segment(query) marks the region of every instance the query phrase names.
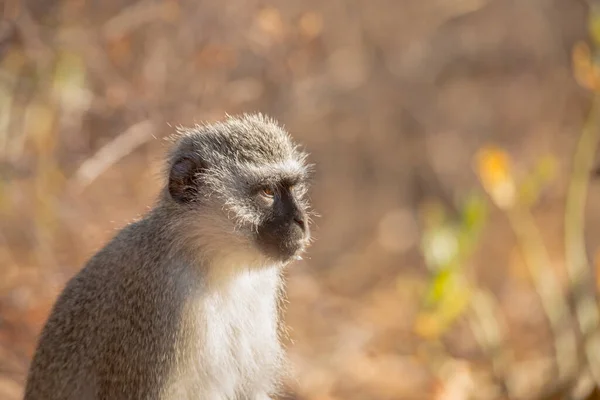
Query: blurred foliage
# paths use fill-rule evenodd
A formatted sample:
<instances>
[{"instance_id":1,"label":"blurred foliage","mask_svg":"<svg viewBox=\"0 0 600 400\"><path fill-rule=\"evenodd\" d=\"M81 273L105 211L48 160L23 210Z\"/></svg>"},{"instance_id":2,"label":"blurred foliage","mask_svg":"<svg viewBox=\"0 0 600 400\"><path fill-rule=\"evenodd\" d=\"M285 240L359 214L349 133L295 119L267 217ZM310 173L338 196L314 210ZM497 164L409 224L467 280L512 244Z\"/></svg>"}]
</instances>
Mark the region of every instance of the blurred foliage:
<instances>
[{"instance_id":1,"label":"blurred foliage","mask_svg":"<svg viewBox=\"0 0 600 400\"><path fill-rule=\"evenodd\" d=\"M471 299L470 289L467 282L464 269L473 250L477 243L479 235L486 221L487 213L487 205L479 194L471 194L464 201L459 210L458 221L454 221L447 216L441 204L435 203L429 205L425 211L424 230L422 240L422 248L426 262L432 273L432 280L425 298L425 306L432 311L418 318L416 328L419 334L425 337L436 337L443 333L450 324L465 311Z\"/></svg>"}]
</instances>

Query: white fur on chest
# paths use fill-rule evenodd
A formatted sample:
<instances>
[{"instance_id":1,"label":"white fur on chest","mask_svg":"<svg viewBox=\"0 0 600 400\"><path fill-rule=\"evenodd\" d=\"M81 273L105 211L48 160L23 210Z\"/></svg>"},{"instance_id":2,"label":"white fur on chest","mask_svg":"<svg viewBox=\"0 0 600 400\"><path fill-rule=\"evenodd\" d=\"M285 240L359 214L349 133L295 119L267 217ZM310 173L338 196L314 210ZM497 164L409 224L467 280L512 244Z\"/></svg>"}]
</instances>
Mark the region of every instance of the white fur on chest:
<instances>
[{"instance_id":1,"label":"white fur on chest","mask_svg":"<svg viewBox=\"0 0 600 400\"><path fill-rule=\"evenodd\" d=\"M179 386L189 395L196 394L197 398L218 400L260 398L274 387L282 361L282 350L278 340L277 327L277 299L280 282L279 271L275 267L266 269L244 271L212 288L197 299L191 308L195 314L195 322L193 327L196 344L191 346L191 353L183 357L189 360L180 372Z\"/></svg>"}]
</instances>

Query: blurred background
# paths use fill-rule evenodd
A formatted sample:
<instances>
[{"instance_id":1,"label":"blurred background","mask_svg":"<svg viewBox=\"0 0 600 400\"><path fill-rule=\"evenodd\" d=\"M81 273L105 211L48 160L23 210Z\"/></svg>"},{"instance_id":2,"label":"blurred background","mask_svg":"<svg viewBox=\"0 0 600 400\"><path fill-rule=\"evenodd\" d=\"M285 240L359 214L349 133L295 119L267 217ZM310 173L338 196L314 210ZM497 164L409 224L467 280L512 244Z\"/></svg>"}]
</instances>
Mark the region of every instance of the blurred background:
<instances>
[{"instance_id":1,"label":"blurred background","mask_svg":"<svg viewBox=\"0 0 600 400\"><path fill-rule=\"evenodd\" d=\"M596 183L600 74L595 47L600 41L600 19L594 3L583 0L243 0L224 2L206 0L2 0L0 8L0 399L19 400L36 338L60 289L116 231L148 209L163 182L160 169L168 135L178 126L222 119L224 115L259 110L281 121L310 154L317 171L311 194L318 217L313 228L316 241L305 259L287 271L289 344L296 380L289 383L289 399L591 399L600 376L600 321L596 298L596 251L600 249L600 183Z\"/></svg>"}]
</instances>

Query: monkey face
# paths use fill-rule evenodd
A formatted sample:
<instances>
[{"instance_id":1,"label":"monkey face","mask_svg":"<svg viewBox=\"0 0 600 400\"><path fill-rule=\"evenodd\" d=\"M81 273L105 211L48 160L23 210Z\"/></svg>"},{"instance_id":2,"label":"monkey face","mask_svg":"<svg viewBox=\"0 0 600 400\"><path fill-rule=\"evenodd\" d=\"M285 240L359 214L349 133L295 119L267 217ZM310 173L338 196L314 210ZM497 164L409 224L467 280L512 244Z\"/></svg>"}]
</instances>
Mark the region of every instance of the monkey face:
<instances>
[{"instance_id":1,"label":"monkey face","mask_svg":"<svg viewBox=\"0 0 600 400\"><path fill-rule=\"evenodd\" d=\"M169 196L197 227L195 237L204 244L204 248L219 253L219 257L243 254L239 258L256 258L259 264L272 261L285 263L301 253L307 246L310 239L308 205L305 198L309 168L305 163L306 155L298 150L287 133L273 121L260 116L247 116L240 119L232 118L220 124L196 128L183 132L171 157L168 187Z\"/></svg>"}]
</instances>

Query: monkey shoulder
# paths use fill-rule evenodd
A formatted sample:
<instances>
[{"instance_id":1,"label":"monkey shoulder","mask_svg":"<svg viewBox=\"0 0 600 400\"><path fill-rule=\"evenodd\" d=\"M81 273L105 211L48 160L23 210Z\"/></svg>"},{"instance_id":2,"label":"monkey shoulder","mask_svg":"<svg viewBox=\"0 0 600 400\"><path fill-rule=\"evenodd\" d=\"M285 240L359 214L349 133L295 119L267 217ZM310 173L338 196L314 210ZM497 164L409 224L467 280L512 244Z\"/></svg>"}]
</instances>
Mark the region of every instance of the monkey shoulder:
<instances>
[{"instance_id":1,"label":"monkey shoulder","mask_svg":"<svg viewBox=\"0 0 600 400\"><path fill-rule=\"evenodd\" d=\"M54 305L40 337L33 363L31 383L32 388L41 383L54 381L58 385L71 380L82 383L82 390L93 390L101 398L120 398L118 394L120 390L139 395L139 398L155 398L149 394L161 388L170 369L175 366L175 345L181 312L181 297L165 257L158 256L163 253L160 241L154 240L142 222L127 226L93 256L79 272L69 280ZM51 388L62 398L69 398L62 389ZM68 393L80 393L68 388Z\"/></svg>"}]
</instances>

